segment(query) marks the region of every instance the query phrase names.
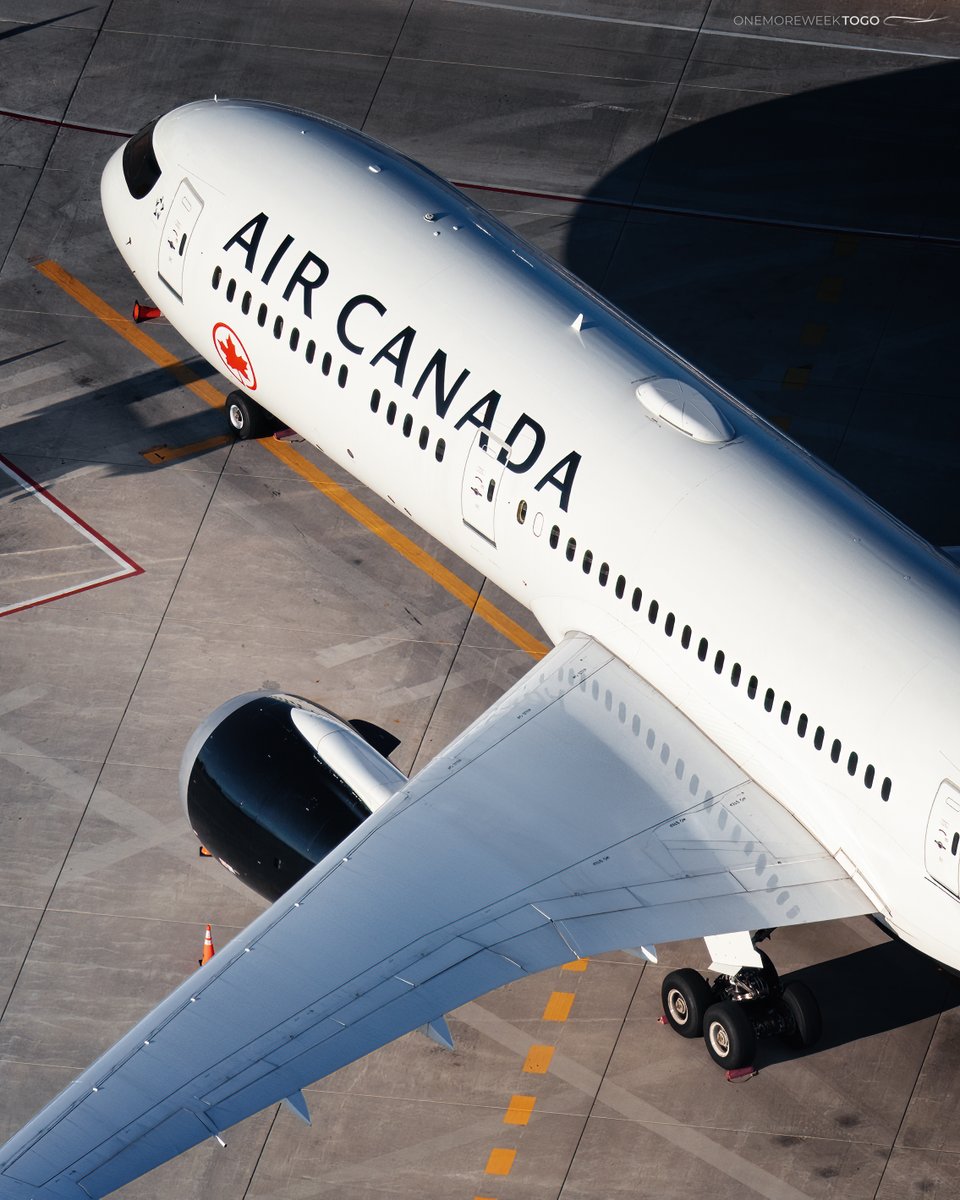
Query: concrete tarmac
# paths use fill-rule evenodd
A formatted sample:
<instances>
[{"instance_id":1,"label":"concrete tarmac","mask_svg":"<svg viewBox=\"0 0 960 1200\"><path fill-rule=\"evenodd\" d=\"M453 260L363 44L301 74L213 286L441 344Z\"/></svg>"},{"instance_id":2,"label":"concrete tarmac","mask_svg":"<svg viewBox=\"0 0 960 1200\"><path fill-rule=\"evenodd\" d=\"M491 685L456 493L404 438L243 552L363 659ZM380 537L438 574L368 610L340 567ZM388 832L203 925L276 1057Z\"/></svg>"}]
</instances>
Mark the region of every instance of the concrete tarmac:
<instances>
[{"instance_id":1,"label":"concrete tarmac","mask_svg":"<svg viewBox=\"0 0 960 1200\"><path fill-rule=\"evenodd\" d=\"M217 704L240 691L277 686L395 731L401 769L419 768L530 667L530 637L542 637L527 614L303 442L292 445L528 632L485 620L260 445L223 442L223 416L204 402L205 388L229 389L162 320L144 330L200 377L191 390L120 335L104 305L126 315L138 293L101 220L98 175L122 136L173 105L218 93L296 104L366 129L453 179L937 544L960 545L956 476L960 437L954 386L959 21L913 5L857 25L800 3L791 23L720 0L539 0L530 4L476 0L278 0L273 4L4 0L0 17L0 449L0 645L0 1141L8 1136L195 967L206 921L223 944L262 907L198 849L177 802L176 769L189 732ZM822 1044L803 1056L763 1043L755 1079L728 1085L698 1042L685 1042L658 1024L660 979L671 966L706 966L702 943L664 946L656 967L623 952L530 978L452 1013L454 1054L412 1034L309 1088L310 1130L286 1109L266 1111L231 1131L227 1150L206 1143L117 1194L190 1200L370 1200L374 1197L606 1200L610 1198L960 1198L960 989L936 968L858 919L774 935L774 960L818 991L827 1024Z\"/></svg>"}]
</instances>

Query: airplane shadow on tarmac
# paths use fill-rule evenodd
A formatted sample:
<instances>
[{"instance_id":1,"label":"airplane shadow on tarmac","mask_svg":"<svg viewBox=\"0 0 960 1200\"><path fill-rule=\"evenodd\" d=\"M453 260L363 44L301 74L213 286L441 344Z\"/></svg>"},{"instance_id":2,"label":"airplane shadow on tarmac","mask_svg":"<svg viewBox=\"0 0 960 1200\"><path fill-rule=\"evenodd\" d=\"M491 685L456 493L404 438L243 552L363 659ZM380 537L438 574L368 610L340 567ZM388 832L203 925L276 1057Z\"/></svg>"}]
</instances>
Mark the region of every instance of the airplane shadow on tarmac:
<instances>
[{"instance_id":1,"label":"airplane shadow on tarmac","mask_svg":"<svg viewBox=\"0 0 960 1200\"><path fill-rule=\"evenodd\" d=\"M931 541L940 545L960 544L960 508L955 501L955 467L960 458L960 419L954 394L957 252L960 247L960 158L952 150L960 120L960 63L952 62L867 77L771 99L704 119L708 96L701 88L680 88L660 141L640 148L600 181L572 217L565 259L575 273ZM846 60L859 70L877 70L872 56L853 54Z\"/></svg>"},{"instance_id":2,"label":"airplane shadow on tarmac","mask_svg":"<svg viewBox=\"0 0 960 1200\"><path fill-rule=\"evenodd\" d=\"M807 984L815 994L823 1015L823 1034L817 1045L804 1052L792 1050L776 1038L760 1038L755 1064L759 1069L806 1056L906 1026L960 1006L960 980L938 964L901 942L891 940L862 950L785 974L782 980L798 979Z\"/></svg>"}]
</instances>

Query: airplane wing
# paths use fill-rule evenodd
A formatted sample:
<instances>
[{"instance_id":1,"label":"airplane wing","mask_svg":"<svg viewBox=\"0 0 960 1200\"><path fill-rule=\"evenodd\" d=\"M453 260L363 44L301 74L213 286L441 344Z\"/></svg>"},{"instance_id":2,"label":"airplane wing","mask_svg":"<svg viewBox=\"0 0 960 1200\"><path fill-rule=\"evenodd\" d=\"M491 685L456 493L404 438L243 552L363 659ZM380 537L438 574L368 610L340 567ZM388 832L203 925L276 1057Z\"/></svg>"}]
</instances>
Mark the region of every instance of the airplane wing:
<instances>
[{"instance_id":1,"label":"airplane wing","mask_svg":"<svg viewBox=\"0 0 960 1200\"><path fill-rule=\"evenodd\" d=\"M303 1112L302 1087L494 987L574 958L640 944L862 914L875 907L819 843L663 697L592 640L572 635L305 877L105 1054L0 1150L0 1195L8 1200L92 1200L271 1103L287 1097Z\"/></svg>"}]
</instances>

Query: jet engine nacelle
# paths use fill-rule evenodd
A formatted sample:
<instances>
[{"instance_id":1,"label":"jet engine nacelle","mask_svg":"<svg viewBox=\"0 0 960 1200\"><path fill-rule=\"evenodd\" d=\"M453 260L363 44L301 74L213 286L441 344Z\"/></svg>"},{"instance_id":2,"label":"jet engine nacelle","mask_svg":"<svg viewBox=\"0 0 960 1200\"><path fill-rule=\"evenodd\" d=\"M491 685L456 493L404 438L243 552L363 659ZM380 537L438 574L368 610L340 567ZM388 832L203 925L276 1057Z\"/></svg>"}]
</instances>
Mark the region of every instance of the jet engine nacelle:
<instances>
[{"instance_id":1,"label":"jet engine nacelle","mask_svg":"<svg viewBox=\"0 0 960 1200\"><path fill-rule=\"evenodd\" d=\"M283 894L406 782L406 777L380 751L390 752L399 743L392 735L364 722L348 723L307 700L283 694L256 692L238 696L217 708L194 732L185 750L180 768L180 792L191 826L205 848L244 883L271 901Z\"/></svg>"}]
</instances>

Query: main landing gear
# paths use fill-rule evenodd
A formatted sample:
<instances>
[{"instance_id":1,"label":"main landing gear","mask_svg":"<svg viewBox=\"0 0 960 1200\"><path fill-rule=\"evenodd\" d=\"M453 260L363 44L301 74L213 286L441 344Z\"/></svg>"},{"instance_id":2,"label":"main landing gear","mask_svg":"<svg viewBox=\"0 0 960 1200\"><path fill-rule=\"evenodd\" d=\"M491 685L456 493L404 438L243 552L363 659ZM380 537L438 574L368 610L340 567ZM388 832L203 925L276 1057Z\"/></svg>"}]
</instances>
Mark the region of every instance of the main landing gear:
<instances>
[{"instance_id":1,"label":"main landing gear","mask_svg":"<svg viewBox=\"0 0 960 1200\"><path fill-rule=\"evenodd\" d=\"M670 972L663 981L661 995L666 1023L682 1036L688 1038L703 1037L709 1054L717 1064L729 1071L736 1071L752 1065L759 1036L780 1036L791 1046L799 1049L812 1046L818 1041L822 1030L821 1014L813 993L802 981L796 980L783 984L770 958L751 943L753 962L729 973L720 973L711 983L691 967ZM768 936L769 930L757 937Z\"/></svg>"}]
</instances>

